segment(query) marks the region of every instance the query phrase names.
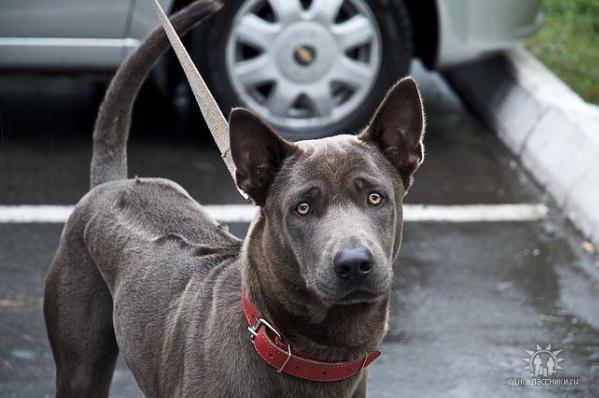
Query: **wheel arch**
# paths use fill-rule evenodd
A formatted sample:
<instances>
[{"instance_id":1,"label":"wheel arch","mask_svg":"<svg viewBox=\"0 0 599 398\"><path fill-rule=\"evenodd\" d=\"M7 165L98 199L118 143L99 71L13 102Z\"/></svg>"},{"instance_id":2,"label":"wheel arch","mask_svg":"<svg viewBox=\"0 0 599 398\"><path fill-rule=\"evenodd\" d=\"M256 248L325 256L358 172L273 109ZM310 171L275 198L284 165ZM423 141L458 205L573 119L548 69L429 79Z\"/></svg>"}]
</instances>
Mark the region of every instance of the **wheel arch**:
<instances>
[{"instance_id":1,"label":"wheel arch","mask_svg":"<svg viewBox=\"0 0 599 398\"><path fill-rule=\"evenodd\" d=\"M436 67L438 55L438 47L440 42L439 33L440 32L439 17L437 5L437 0L409 0L405 1L409 14L413 32L414 48L414 53L415 57L419 58L427 68L432 69Z\"/></svg>"}]
</instances>

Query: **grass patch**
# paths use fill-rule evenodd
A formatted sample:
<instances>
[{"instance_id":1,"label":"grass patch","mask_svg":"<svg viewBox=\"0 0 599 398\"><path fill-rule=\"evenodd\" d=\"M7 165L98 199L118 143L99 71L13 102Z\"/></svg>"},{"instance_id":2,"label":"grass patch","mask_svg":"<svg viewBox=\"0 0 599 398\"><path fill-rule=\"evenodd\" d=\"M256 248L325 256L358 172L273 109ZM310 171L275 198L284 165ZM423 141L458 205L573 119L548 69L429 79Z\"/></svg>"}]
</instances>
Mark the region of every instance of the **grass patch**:
<instances>
[{"instance_id":1,"label":"grass patch","mask_svg":"<svg viewBox=\"0 0 599 398\"><path fill-rule=\"evenodd\" d=\"M543 7L545 15L545 22L542 29L526 43L526 47L585 100L599 105L599 0L545 0Z\"/></svg>"}]
</instances>

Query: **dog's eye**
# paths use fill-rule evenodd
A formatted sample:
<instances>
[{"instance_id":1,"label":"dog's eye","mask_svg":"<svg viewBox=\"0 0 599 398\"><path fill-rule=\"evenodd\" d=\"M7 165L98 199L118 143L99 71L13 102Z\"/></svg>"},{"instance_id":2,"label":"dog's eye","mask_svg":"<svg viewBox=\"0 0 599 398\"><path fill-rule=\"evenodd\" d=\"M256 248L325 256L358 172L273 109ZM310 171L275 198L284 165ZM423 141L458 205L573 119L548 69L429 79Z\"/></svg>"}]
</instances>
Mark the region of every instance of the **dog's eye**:
<instances>
[{"instance_id":1,"label":"dog's eye","mask_svg":"<svg viewBox=\"0 0 599 398\"><path fill-rule=\"evenodd\" d=\"M370 205L377 206L381 205L383 201L383 196L380 194L376 192L371 192L368 196L368 202Z\"/></svg>"},{"instance_id":2,"label":"dog's eye","mask_svg":"<svg viewBox=\"0 0 599 398\"><path fill-rule=\"evenodd\" d=\"M311 209L310 205L306 202L300 202L302 203L298 204L295 210L299 215L303 216L307 215L310 211Z\"/></svg>"}]
</instances>

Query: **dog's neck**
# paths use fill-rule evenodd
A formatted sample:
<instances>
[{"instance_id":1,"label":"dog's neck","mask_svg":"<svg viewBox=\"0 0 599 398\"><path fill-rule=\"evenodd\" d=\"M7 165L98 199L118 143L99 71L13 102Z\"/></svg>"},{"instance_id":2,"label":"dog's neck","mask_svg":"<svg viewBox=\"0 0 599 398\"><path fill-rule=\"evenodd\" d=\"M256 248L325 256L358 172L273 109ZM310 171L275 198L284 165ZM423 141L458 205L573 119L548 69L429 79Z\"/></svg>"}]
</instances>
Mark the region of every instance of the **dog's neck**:
<instances>
[{"instance_id":1,"label":"dog's neck","mask_svg":"<svg viewBox=\"0 0 599 398\"><path fill-rule=\"evenodd\" d=\"M382 297L374 302L345 305L326 305L307 289L301 280L282 280L284 273L279 271L284 268L298 269L295 258L286 250L282 250L280 237L270 236L264 217L259 215L252 223L245 240L241 256L243 279L243 287L263 318L272 323L290 344L294 350L324 361L346 361L361 357L376 349L386 334L389 303L388 295Z\"/></svg>"}]
</instances>

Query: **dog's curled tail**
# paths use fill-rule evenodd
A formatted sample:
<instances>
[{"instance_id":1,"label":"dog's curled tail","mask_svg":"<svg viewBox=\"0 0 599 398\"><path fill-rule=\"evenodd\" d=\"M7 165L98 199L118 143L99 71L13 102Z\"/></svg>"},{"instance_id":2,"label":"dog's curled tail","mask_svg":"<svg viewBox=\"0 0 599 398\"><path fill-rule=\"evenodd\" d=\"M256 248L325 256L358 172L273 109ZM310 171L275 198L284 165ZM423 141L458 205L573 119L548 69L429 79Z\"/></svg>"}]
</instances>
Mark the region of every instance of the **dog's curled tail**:
<instances>
[{"instance_id":1,"label":"dog's curled tail","mask_svg":"<svg viewBox=\"0 0 599 398\"><path fill-rule=\"evenodd\" d=\"M93 150L90 183L91 187L110 181L127 178L127 154L126 150L132 111L134 102L144 81L162 54L171 46L163 29L159 25L123 63L119 68L109 86L99 110L93 133ZM170 18L173 26L180 36L187 32L204 18L216 12L220 7L220 3L210 0L198 0L179 11Z\"/></svg>"}]
</instances>

